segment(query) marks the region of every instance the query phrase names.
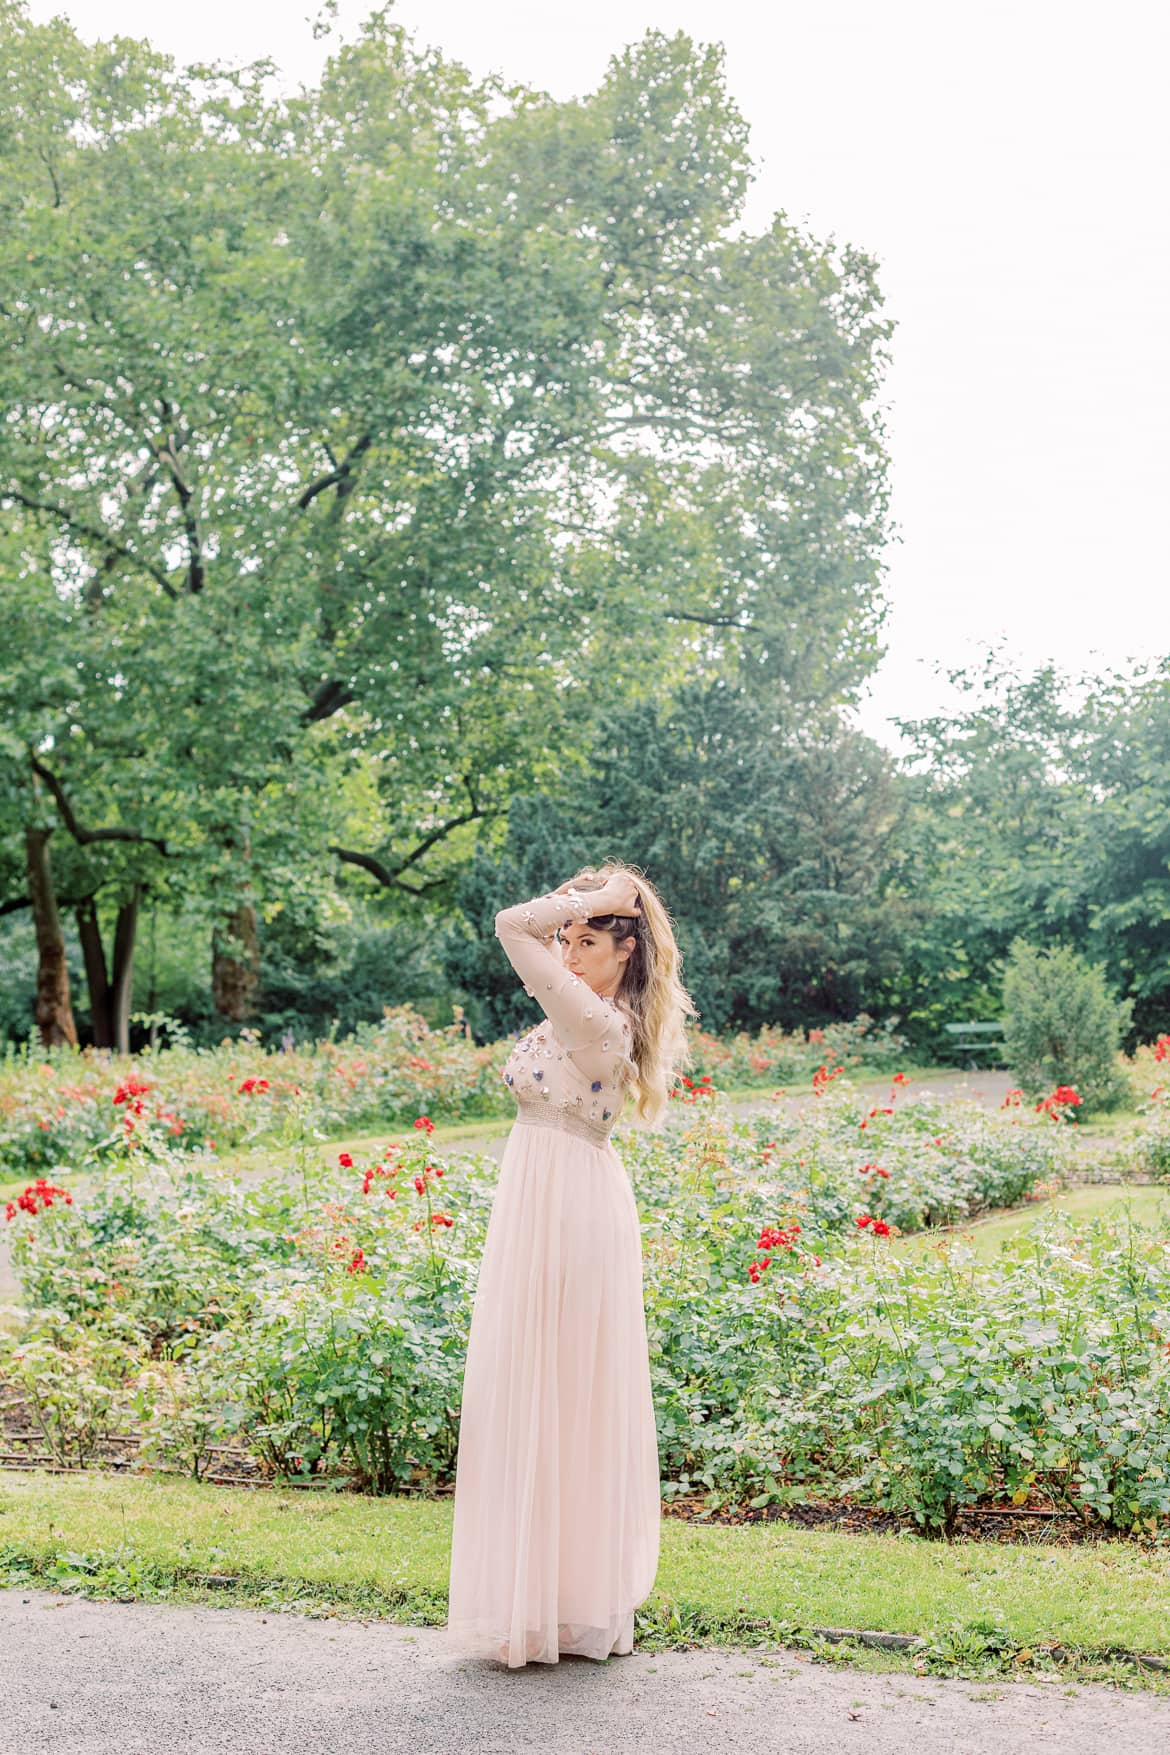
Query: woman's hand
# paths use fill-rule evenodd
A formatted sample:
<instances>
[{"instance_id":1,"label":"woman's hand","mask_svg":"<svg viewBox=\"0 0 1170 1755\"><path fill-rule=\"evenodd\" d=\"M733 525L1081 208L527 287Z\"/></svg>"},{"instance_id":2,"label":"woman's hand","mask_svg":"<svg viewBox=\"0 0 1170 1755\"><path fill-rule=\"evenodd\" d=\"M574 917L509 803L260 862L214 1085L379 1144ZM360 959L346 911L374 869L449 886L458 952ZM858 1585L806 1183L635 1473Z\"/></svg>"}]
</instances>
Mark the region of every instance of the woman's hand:
<instances>
[{"instance_id":1,"label":"woman's hand","mask_svg":"<svg viewBox=\"0 0 1170 1755\"><path fill-rule=\"evenodd\" d=\"M625 917L640 917L642 913L634 880L626 874L621 872L612 874L607 878L604 888L608 907L614 914Z\"/></svg>"},{"instance_id":2,"label":"woman's hand","mask_svg":"<svg viewBox=\"0 0 1170 1755\"><path fill-rule=\"evenodd\" d=\"M595 914L611 913L625 917L641 917L642 911L638 901L636 886L633 880L623 872L617 872L609 875L597 889L587 889L570 879L560 885L554 893L563 893L572 887L577 888L578 893L589 900L591 912Z\"/></svg>"}]
</instances>

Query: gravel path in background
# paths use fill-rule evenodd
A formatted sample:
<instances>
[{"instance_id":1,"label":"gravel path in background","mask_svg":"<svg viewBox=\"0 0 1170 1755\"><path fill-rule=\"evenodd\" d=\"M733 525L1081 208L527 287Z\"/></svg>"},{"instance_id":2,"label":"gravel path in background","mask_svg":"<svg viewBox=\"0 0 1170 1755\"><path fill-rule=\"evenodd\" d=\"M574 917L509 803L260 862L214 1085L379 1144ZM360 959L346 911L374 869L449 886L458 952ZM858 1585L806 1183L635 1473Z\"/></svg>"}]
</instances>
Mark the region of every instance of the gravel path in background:
<instances>
[{"instance_id":1,"label":"gravel path in background","mask_svg":"<svg viewBox=\"0 0 1170 1755\"><path fill-rule=\"evenodd\" d=\"M974 1102L988 1111L1000 1109L1011 1083L1011 1074L991 1070L977 1073L944 1072L924 1074L912 1081L898 1100L901 1105L912 1103L916 1091L946 1098L959 1098ZM806 1110L818 1100L810 1090L783 1092L777 1099L770 1094L731 1102L729 1106L738 1117L768 1111L781 1114ZM459 1147L485 1151L500 1159L508 1132L503 1131L495 1135L469 1136L458 1142ZM890 1075L856 1080L856 1087L862 1094L885 1099L891 1090Z\"/></svg>"}]
</instances>

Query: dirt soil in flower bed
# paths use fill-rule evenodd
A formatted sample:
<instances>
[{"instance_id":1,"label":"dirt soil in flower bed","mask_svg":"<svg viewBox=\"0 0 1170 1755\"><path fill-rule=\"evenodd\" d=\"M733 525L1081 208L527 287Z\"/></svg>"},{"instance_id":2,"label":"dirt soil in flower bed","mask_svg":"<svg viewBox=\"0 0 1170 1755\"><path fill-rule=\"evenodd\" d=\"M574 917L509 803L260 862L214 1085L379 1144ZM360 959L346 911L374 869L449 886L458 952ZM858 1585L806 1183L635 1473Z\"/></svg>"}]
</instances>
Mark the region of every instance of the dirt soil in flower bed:
<instances>
[{"instance_id":1,"label":"dirt soil in flower bed","mask_svg":"<svg viewBox=\"0 0 1170 1755\"><path fill-rule=\"evenodd\" d=\"M777 1522L796 1528L833 1528L847 1533L928 1535L911 1513L874 1509L847 1500L766 1506L762 1508L726 1506L714 1511L705 1510L703 1495L680 1496L663 1505L663 1516L690 1523L734 1525ZM958 1540L1011 1544L1026 1542L1053 1545L1071 1545L1118 1540L1118 1533L1074 1512L1043 1507L970 1507L958 1513L953 1536ZM1139 1547L1156 1547L1157 1539L1141 1534L1123 1537Z\"/></svg>"}]
</instances>

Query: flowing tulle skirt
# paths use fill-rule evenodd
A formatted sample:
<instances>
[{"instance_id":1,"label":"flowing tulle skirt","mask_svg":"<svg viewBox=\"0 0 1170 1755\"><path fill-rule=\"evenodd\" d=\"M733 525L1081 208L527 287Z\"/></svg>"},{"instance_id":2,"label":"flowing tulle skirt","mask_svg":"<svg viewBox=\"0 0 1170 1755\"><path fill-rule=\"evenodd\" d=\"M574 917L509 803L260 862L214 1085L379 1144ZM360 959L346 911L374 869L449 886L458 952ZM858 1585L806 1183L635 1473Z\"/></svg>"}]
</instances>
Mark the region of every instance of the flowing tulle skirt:
<instances>
[{"instance_id":1,"label":"flowing tulle skirt","mask_svg":"<svg viewBox=\"0 0 1170 1755\"><path fill-rule=\"evenodd\" d=\"M633 1189L617 1151L556 1127L517 1120L505 1146L478 1279L464 1377L451 1554L447 1643L453 1653L496 1658L511 1668L573 1654L598 1659L632 1650L634 1611L651 1592L658 1565L660 1521L659 1467L643 1297L641 1238Z\"/></svg>"}]
</instances>

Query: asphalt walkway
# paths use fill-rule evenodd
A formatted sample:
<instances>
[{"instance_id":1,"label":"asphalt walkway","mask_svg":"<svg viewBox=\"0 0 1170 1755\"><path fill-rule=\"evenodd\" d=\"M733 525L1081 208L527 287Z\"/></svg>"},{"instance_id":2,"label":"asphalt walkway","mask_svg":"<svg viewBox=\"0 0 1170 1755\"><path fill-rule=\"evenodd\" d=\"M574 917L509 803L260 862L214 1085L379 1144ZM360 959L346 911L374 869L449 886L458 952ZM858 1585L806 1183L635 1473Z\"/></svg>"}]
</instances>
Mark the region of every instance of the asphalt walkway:
<instances>
[{"instance_id":1,"label":"asphalt walkway","mask_svg":"<svg viewBox=\"0 0 1170 1755\"><path fill-rule=\"evenodd\" d=\"M493 1661L450 1656L442 1630L225 1608L106 1603L41 1591L0 1590L0 1649L4 1657L0 1752L12 1755L404 1755L766 1755L1036 1755L1164 1755L1170 1747L1170 1698L1063 1682L974 1682L840 1671L811 1664L790 1651L632 1653L600 1664L576 1657L510 1671Z\"/></svg>"}]
</instances>

